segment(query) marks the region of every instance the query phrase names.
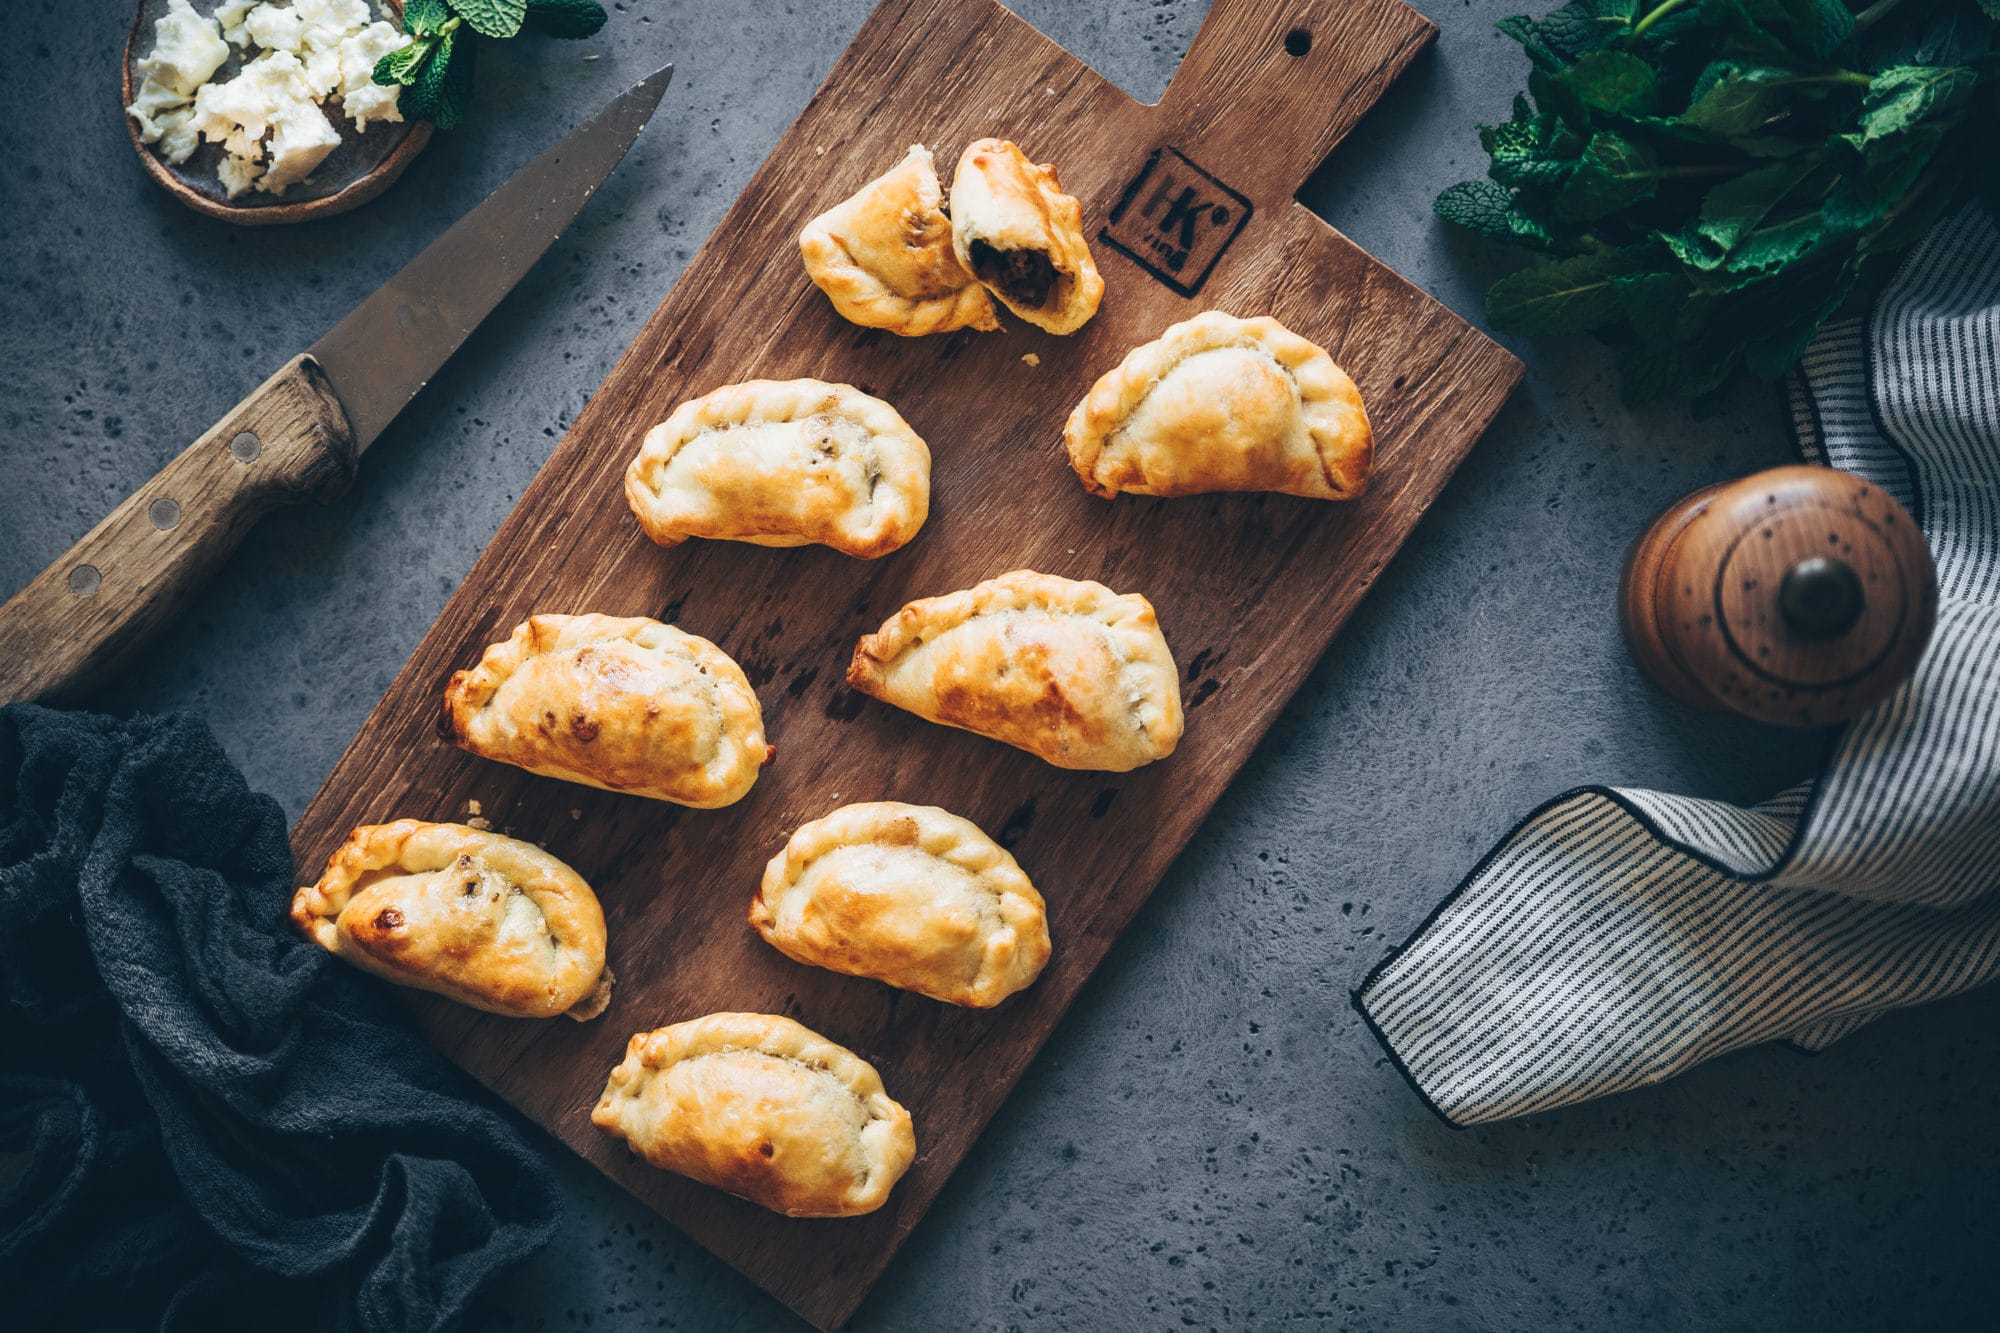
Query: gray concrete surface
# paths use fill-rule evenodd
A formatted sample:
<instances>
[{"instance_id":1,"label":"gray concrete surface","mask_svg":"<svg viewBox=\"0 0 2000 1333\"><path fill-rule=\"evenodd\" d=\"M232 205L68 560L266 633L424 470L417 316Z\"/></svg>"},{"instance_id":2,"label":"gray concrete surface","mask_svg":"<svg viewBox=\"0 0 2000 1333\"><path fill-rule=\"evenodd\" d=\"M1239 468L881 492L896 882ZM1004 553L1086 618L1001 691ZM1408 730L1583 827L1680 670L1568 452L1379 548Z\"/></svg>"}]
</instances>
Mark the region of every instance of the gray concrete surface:
<instances>
[{"instance_id":1,"label":"gray concrete surface","mask_svg":"<svg viewBox=\"0 0 2000 1333\"><path fill-rule=\"evenodd\" d=\"M1769 1048L1731 1055L1665 1086L1478 1132L1448 1131L1403 1086L1349 1008L1348 991L1518 817L1553 792L1588 779L1754 800L1812 770L1820 740L1692 716L1649 692L1622 653L1611 604L1622 549L1655 510L1694 486L1784 460L1786 446L1771 393L1745 389L1714 419L1621 408L1606 358L1586 343L1523 347L1531 376L1091 986L856 1320L861 1329L1992 1327L2000 995L1989 991L1881 1021L1817 1058ZM184 621L103 698L114 709L194 708L258 784L296 814L595 384L859 27L868 0L783 4L626 3L601 38L578 45L528 41L486 54L472 125L436 143L401 185L357 215L304 228L242 233L186 213L145 181L126 144L114 86L129 7L109 0L7 0L14 70L0 91L0 503L0 593L20 585L237 399L562 129L664 59L680 67L659 121L579 224L382 440L346 500L265 523ZM1430 219L1434 192L1481 166L1472 125L1502 116L1526 64L1490 26L1520 0L1424 0L1444 35L1307 188L1308 204L1468 316L1498 262ZM788 1313L550 1143L572 1201L559 1242L508 1280L476 1323L501 1329L797 1328ZM1021 0L1021 12L1138 97L1157 97L1202 17L1201 0Z\"/></svg>"}]
</instances>

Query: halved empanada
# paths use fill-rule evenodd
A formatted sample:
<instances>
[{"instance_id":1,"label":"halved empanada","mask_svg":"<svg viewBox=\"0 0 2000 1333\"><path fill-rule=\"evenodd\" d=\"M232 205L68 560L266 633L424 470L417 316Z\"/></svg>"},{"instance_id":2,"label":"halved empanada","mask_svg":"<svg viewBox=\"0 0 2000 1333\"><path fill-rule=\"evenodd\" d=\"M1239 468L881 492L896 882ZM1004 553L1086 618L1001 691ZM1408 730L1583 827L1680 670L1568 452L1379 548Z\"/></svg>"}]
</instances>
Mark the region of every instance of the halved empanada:
<instances>
[{"instance_id":1,"label":"halved empanada","mask_svg":"<svg viewBox=\"0 0 2000 1333\"><path fill-rule=\"evenodd\" d=\"M1010 854L969 821L936 807L876 801L846 806L801 827L769 863L749 914L750 924L772 945L795 961L884 982L949 1003L991 1008L1036 980L1052 953L1043 900Z\"/></svg>"},{"instance_id":2,"label":"halved empanada","mask_svg":"<svg viewBox=\"0 0 2000 1333\"><path fill-rule=\"evenodd\" d=\"M1005 741L1066 769L1126 771L1171 754L1184 726L1176 668L1150 603L1142 595L1118 595L1102 585L1018 570L953 594L914 601L858 644L846 678L854 688L931 720Z\"/></svg>"},{"instance_id":3,"label":"halved empanada","mask_svg":"<svg viewBox=\"0 0 2000 1333\"><path fill-rule=\"evenodd\" d=\"M434 992L474 1008L515 1017L593 1019L609 1002L611 975L605 964L606 928L601 906L587 883L569 866L532 844L463 825L404 819L390 824L359 827L330 859L321 880L296 892L290 912L295 925L323 948L363 970L408 987Z\"/></svg>"},{"instance_id":4,"label":"halved empanada","mask_svg":"<svg viewBox=\"0 0 2000 1333\"><path fill-rule=\"evenodd\" d=\"M766 742L758 700L739 666L711 642L646 617L533 615L507 641L490 646L475 669L454 673L445 691L443 725L456 743L475 754L547 776L700 808L727 806L747 794L773 750Z\"/></svg>"},{"instance_id":5,"label":"halved empanada","mask_svg":"<svg viewBox=\"0 0 2000 1333\"><path fill-rule=\"evenodd\" d=\"M848 386L803 379L782 382L758 380L730 385L680 405L667 420L648 432L626 475L627 500L650 539L668 547L692 537L742 541L775 548L820 543L849 555L872 559L897 549L914 537L928 515L931 458L926 444L890 405Z\"/></svg>"},{"instance_id":6,"label":"halved empanada","mask_svg":"<svg viewBox=\"0 0 2000 1333\"><path fill-rule=\"evenodd\" d=\"M989 295L957 259L931 152L923 145L911 145L903 161L852 196L811 221L800 235L801 254L809 276L827 295L840 315L853 323L910 337L969 327L989 332L999 328Z\"/></svg>"},{"instance_id":7,"label":"halved empanada","mask_svg":"<svg viewBox=\"0 0 2000 1333\"><path fill-rule=\"evenodd\" d=\"M633 1036L591 1116L594 1125L620 1138L648 1163L693 1178L791 1217L842 1217L878 1209L916 1156L910 1114L887 1095L877 1071L853 1053L786 1017L749 1013L718 1013Z\"/></svg>"},{"instance_id":8,"label":"halved empanada","mask_svg":"<svg viewBox=\"0 0 2000 1333\"><path fill-rule=\"evenodd\" d=\"M961 264L1016 315L1054 334L1070 334L1096 314L1104 285L1083 235L1079 200L1063 192L1053 164L1033 165L1013 142L989 138L973 142L963 151L954 176L951 199L953 247Z\"/></svg>"},{"instance_id":9,"label":"halved empanada","mask_svg":"<svg viewBox=\"0 0 2000 1333\"><path fill-rule=\"evenodd\" d=\"M1119 366L1101 377L1073 411L1064 434L1072 465L1089 492L1107 498L1126 493L1168 497L1220 491L1271 491L1320 499L1352 499L1363 493L1373 463L1372 431L1357 387L1326 351L1268 317L1245 320L1212 310L1170 327L1158 340L1133 349Z\"/></svg>"}]
</instances>

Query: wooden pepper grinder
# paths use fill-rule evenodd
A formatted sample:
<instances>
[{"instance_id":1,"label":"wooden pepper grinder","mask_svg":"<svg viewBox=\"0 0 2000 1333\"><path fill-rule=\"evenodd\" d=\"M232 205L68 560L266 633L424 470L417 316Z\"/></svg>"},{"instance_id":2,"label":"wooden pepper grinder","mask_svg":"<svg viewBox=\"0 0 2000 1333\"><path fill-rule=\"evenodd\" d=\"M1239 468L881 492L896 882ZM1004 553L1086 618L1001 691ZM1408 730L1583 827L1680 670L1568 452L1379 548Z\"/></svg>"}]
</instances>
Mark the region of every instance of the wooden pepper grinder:
<instances>
[{"instance_id":1,"label":"wooden pepper grinder","mask_svg":"<svg viewBox=\"0 0 2000 1333\"><path fill-rule=\"evenodd\" d=\"M1818 727L1851 719L1887 697L1909 677L1931 633L1937 610L1937 581L1931 554L1910 514L1894 499L1854 474L1818 466L1787 466L1699 490L1671 507L1639 538L1629 554L1620 590L1620 623L1637 664L1665 691L1692 707L1791 727Z\"/></svg>"}]
</instances>

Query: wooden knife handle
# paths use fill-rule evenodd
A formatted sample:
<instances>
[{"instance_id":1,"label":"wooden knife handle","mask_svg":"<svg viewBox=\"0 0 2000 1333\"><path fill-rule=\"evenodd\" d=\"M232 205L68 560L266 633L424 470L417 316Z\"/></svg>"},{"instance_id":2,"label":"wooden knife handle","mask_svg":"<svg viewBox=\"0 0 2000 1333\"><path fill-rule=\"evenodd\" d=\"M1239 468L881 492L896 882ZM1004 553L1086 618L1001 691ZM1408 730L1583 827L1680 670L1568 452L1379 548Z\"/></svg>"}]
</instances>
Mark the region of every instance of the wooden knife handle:
<instances>
[{"instance_id":1,"label":"wooden knife handle","mask_svg":"<svg viewBox=\"0 0 2000 1333\"><path fill-rule=\"evenodd\" d=\"M279 505L338 496L354 476L357 448L346 416L317 363L303 354L285 365L10 600L0 607L0 702L49 699L74 693L92 683L180 610L209 573L232 552L255 519Z\"/></svg>"}]
</instances>

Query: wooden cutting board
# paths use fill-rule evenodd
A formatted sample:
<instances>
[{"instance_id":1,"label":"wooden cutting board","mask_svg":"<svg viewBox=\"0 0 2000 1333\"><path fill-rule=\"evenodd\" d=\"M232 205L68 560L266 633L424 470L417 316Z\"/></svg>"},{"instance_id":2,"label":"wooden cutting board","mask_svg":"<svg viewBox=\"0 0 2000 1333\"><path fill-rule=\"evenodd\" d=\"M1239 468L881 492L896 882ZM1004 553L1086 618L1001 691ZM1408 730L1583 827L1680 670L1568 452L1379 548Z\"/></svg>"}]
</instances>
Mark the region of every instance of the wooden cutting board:
<instances>
[{"instance_id":1,"label":"wooden cutting board","mask_svg":"<svg viewBox=\"0 0 2000 1333\"><path fill-rule=\"evenodd\" d=\"M544 844L591 880L606 907L617 986L609 1013L592 1023L508 1021L414 995L420 1025L441 1049L624 1186L810 1321L829 1328L850 1316L1105 954L1521 376L1515 359L1294 202L1297 187L1436 31L1396 0L1217 0L1160 105L1138 104L992 0L885 0L589 404L403 669L294 831L300 867L313 874L352 825L407 816L462 821L475 799L495 828ZM1188 732L1172 759L1124 775L1063 772L1000 744L924 722L848 690L842 676L855 642L911 598L948 592L1022 566L1150 597L1182 673ZM861 1219L794 1221L643 1165L589 1124L589 1112L630 1033L717 1010L783 1012L864 1055L914 1116L920 1157L883 1210ZM437 738L442 684L532 612L648 614L712 639L741 662L761 698L777 758L742 803L710 813L563 784L469 757ZM1095 500L1066 466L1061 425L1090 382L1169 324L1211 307L1278 319L1325 346L1361 385L1377 432L1378 470L1365 500L1347 505L1273 496ZM797 825L845 803L880 798L936 803L974 820L1010 847L1048 900L1056 956L1037 985L995 1011L975 1012L788 962L751 933L744 918L763 865ZM1049 337L1008 316L1008 331L908 340L844 324L802 271L795 240L803 224L926 141L946 174L968 140L1012 137L1078 195L1107 288L1100 315L1073 337ZM642 434L684 399L737 380L802 376L850 382L893 403L931 445L935 486L930 520L912 546L872 564L825 551L697 541L666 551L645 540L622 499L622 473Z\"/></svg>"}]
</instances>

